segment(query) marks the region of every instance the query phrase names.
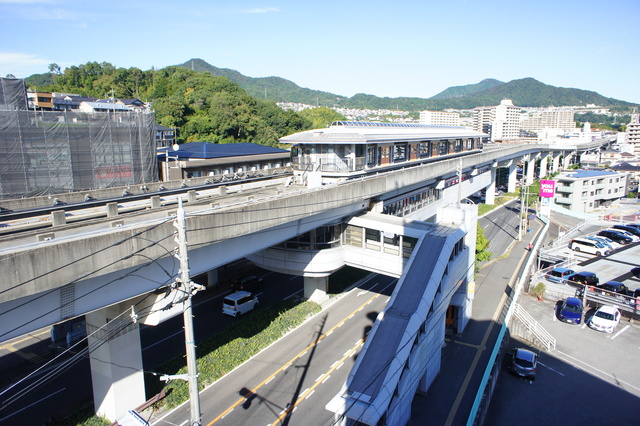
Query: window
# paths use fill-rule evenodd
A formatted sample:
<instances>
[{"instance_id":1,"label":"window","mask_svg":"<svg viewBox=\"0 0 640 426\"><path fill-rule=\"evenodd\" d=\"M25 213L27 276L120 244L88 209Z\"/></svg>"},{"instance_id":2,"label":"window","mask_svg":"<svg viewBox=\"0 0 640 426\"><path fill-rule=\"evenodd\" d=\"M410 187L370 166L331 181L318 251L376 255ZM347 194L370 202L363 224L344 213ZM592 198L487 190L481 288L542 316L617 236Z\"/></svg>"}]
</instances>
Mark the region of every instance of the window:
<instances>
[{"instance_id":1,"label":"window","mask_svg":"<svg viewBox=\"0 0 640 426\"><path fill-rule=\"evenodd\" d=\"M381 242L380 233L378 230L370 229L366 229L365 233L365 237L367 242L372 241L377 242Z\"/></svg>"},{"instance_id":2,"label":"window","mask_svg":"<svg viewBox=\"0 0 640 426\"><path fill-rule=\"evenodd\" d=\"M394 163L407 161L407 144L405 143L402 143L398 144L394 144L393 149L393 161Z\"/></svg>"},{"instance_id":3,"label":"window","mask_svg":"<svg viewBox=\"0 0 640 426\"><path fill-rule=\"evenodd\" d=\"M422 158L426 158L430 157L431 153L431 143L427 141L423 141L425 142L420 142L419 149L419 157Z\"/></svg>"},{"instance_id":4,"label":"window","mask_svg":"<svg viewBox=\"0 0 640 426\"><path fill-rule=\"evenodd\" d=\"M443 141L439 141L439 155L445 155L449 153L449 142L446 140L441 140Z\"/></svg>"}]
</instances>

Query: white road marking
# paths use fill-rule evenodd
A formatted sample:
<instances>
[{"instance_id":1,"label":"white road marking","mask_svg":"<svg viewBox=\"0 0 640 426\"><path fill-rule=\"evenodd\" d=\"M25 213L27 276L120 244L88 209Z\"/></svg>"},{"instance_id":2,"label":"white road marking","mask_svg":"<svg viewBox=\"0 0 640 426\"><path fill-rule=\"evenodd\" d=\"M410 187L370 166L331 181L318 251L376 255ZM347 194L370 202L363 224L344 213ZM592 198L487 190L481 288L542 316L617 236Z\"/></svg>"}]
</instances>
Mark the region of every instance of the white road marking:
<instances>
[{"instance_id":1,"label":"white road marking","mask_svg":"<svg viewBox=\"0 0 640 426\"><path fill-rule=\"evenodd\" d=\"M565 375L554 369L546 365L539 361L538 360L538 364L539 364L552 371L564 377Z\"/></svg>"},{"instance_id":2,"label":"white road marking","mask_svg":"<svg viewBox=\"0 0 640 426\"><path fill-rule=\"evenodd\" d=\"M624 332L629 328L631 327L630 325L626 325L623 329L619 331L614 335L611 338L612 341L614 339Z\"/></svg>"},{"instance_id":3,"label":"white road marking","mask_svg":"<svg viewBox=\"0 0 640 426\"><path fill-rule=\"evenodd\" d=\"M576 368L591 373L590 369L599 373L603 376L609 378L612 383L618 383L619 387L621 383L626 388L632 388L638 392L640 392L640 388L622 380L618 377L612 375L597 368L561 351L556 349L555 352L565 357L575 361L587 367L587 368L580 367L575 363L571 364Z\"/></svg>"}]
</instances>

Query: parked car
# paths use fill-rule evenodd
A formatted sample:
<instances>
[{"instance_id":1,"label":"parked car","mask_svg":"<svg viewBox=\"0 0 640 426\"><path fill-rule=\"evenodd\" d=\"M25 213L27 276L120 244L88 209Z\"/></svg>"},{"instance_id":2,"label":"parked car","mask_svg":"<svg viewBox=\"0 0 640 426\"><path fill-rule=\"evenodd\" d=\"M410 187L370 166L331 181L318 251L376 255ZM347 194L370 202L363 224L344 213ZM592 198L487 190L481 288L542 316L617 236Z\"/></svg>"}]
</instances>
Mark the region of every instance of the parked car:
<instances>
[{"instance_id":1,"label":"parked car","mask_svg":"<svg viewBox=\"0 0 640 426\"><path fill-rule=\"evenodd\" d=\"M571 269L562 267L557 267L548 272L545 277L547 280L558 283L564 283L566 278L567 277L575 273L575 271Z\"/></svg>"},{"instance_id":2,"label":"parked car","mask_svg":"<svg viewBox=\"0 0 640 426\"><path fill-rule=\"evenodd\" d=\"M262 285L263 279L255 275L251 275L244 277L240 278L238 277L233 279L231 283L231 287L232 291L243 291L256 292L261 289Z\"/></svg>"},{"instance_id":3,"label":"parked car","mask_svg":"<svg viewBox=\"0 0 640 426\"><path fill-rule=\"evenodd\" d=\"M584 238L574 238L569 244L568 248L577 252L583 252L593 254L600 256L607 256L611 251L602 243L591 240Z\"/></svg>"},{"instance_id":4,"label":"parked car","mask_svg":"<svg viewBox=\"0 0 640 426\"><path fill-rule=\"evenodd\" d=\"M509 371L519 376L528 378L535 381L537 365L537 354L527 349L522 348L518 348L510 353L509 367Z\"/></svg>"},{"instance_id":5,"label":"parked car","mask_svg":"<svg viewBox=\"0 0 640 426\"><path fill-rule=\"evenodd\" d=\"M587 271L583 271L571 275L567 277L565 282L569 284L577 285L581 285L596 286L599 284L599 279L595 273Z\"/></svg>"},{"instance_id":6,"label":"parked car","mask_svg":"<svg viewBox=\"0 0 640 426\"><path fill-rule=\"evenodd\" d=\"M604 237L592 236L587 236L586 239L598 242L603 245L611 251L619 247L620 245L610 240L608 241L605 240Z\"/></svg>"},{"instance_id":7,"label":"parked car","mask_svg":"<svg viewBox=\"0 0 640 426\"><path fill-rule=\"evenodd\" d=\"M601 240L607 244L614 249L614 250L623 246L623 244L616 242L607 237L603 236L594 236L590 238L597 238Z\"/></svg>"},{"instance_id":8,"label":"parked car","mask_svg":"<svg viewBox=\"0 0 640 426\"><path fill-rule=\"evenodd\" d=\"M602 290L609 293L615 293L625 295L627 295L629 290L627 286L621 282L615 281L609 281L596 287L597 289Z\"/></svg>"},{"instance_id":9,"label":"parked car","mask_svg":"<svg viewBox=\"0 0 640 426\"><path fill-rule=\"evenodd\" d=\"M236 317L238 317L258 307L259 303L258 298L252 294L246 291L239 291L226 296L223 300L223 306L222 313Z\"/></svg>"},{"instance_id":10,"label":"parked car","mask_svg":"<svg viewBox=\"0 0 640 426\"><path fill-rule=\"evenodd\" d=\"M617 232L629 238L631 238L632 242L636 242L640 241L640 237L639 237L634 234L623 229L617 228L607 228L606 230Z\"/></svg>"},{"instance_id":11,"label":"parked car","mask_svg":"<svg viewBox=\"0 0 640 426\"><path fill-rule=\"evenodd\" d=\"M631 224L631 223L627 224L624 225L628 226L633 227L639 230L640 230L640 224L636 223Z\"/></svg>"},{"instance_id":12,"label":"parked car","mask_svg":"<svg viewBox=\"0 0 640 426\"><path fill-rule=\"evenodd\" d=\"M605 237L610 239L617 243L622 244L628 244L633 242L633 239L617 231L608 229L600 231L597 235Z\"/></svg>"},{"instance_id":13,"label":"parked car","mask_svg":"<svg viewBox=\"0 0 640 426\"><path fill-rule=\"evenodd\" d=\"M595 330L609 333L613 333L620 320L621 315L619 311L616 307L604 305L599 307L592 317L589 319L588 325Z\"/></svg>"},{"instance_id":14,"label":"parked car","mask_svg":"<svg viewBox=\"0 0 640 426\"><path fill-rule=\"evenodd\" d=\"M634 235L640 239L640 229L635 228L634 226L623 225L617 224L619 225L613 225L612 228L615 229L624 230L622 231L628 232Z\"/></svg>"},{"instance_id":15,"label":"parked car","mask_svg":"<svg viewBox=\"0 0 640 426\"><path fill-rule=\"evenodd\" d=\"M583 307L582 300L576 297L568 297L562 304L558 316L561 321L573 324L580 324L582 319Z\"/></svg>"},{"instance_id":16,"label":"parked car","mask_svg":"<svg viewBox=\"0 0 640 426\"><path fill-rule=\"evenodd\" d=\"M631 274L637 278L640 278L640 267L633 267L630 272L633 273Z\"/></svg>"}]
</instances>

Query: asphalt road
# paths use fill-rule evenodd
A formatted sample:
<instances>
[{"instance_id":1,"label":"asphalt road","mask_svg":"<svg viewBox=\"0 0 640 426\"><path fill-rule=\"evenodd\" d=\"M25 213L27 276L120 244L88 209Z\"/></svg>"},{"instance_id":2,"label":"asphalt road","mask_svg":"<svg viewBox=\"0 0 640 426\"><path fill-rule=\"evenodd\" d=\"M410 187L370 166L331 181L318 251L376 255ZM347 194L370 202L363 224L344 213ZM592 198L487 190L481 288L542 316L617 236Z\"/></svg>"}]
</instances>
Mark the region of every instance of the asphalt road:
<instances>
[{"instance_id":1,"label":"asphalt road","mask_svg":"<svg viewBox=\"0 0 640 426\"><path fill-rule=\"evenodd\" d=\"M384 308L397 280L378 275L342 296L307 322L200 393L202 416L202 424L212 425L267 424L300 424L305 423L317 425L333 424L333 414L324 408L327 402L335 396L345 381L366 336L380 311ZM189 402L179 408L166 414L154 415L150 423L161 426L184 424L189 418Z\"/></svg>"}]
</instances>

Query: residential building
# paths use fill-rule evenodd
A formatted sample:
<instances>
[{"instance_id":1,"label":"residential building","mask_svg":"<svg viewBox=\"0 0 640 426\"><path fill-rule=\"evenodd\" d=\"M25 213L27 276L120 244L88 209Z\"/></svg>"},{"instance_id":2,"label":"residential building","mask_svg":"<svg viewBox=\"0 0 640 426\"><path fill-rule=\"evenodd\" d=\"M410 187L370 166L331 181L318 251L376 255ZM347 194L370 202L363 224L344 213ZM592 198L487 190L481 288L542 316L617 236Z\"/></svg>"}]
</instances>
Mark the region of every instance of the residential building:
<instances>
[{"instance_id":1,"label":"residential building","mask_svg":"<svg viewBox=\"0 0 640 426\"><path fill-rule=\"evenodd\" d=\"M521 109L518 107L513 105L512 101L508 99L503 99L499 105L495 107L494 127L496 127L498 131L493 131L492 140L513 140L519 137L521 114Z\"/></svg>"},{"instance_id":2,"label":"residential building","mask_svg":"<svg viewBox=\"0 0 640 426\"><path fill-rule=\"evenodd\" d=\"M27 103L29 109L33 110L52 111L54 106L52 94L47 92L27 92Z\"/></svg>"},{"instance_id":3,"label":"residential building","mask_svg":"<svg viewBox=\"0 0 640 426\"><path fill-rule=\"evenodd\" d=\"M420 123L430 125L456 126L460 126L460 114L456 112L434 111L420 111Z\"/></svg>"},{"instance_id":4,"label":"residential building","mask_svg":"<svg viewBox=\"0 0 640 426\"><path fill-rule=\"evenodd\" d=\"M520 127L523 130L533 132L537 132L544 129L559 129L565 132L574 132L575 130L574 112L572 109L560 108L549 108L541 110L527 113L523 116Z\"/></svg>"},{"instance_id":5,"label":"residential building","mask_svg":"<svg viewBox=\"0 0 640 426\"><path fill-rule=\"evenodd\" d=\"M107 102L103 100L100 100L95 102L89 102L85 101L80 103L79 110L80 112L93 113L99 113L107 112L122 113L133 112L133 109L127 105L119 103L111 102Z\"/></svg>"},{"instance_id":6,"label":"residential building","mask_svg":"<svg viewBox=\"0 0 640 426\"><path fill-rule=\"evenodd\" d=\"M77 110L52 110L54 105L54 97L51 93L33 92L29 95L36 108L28 108L26 87L22 79L0 79L2 94L0 98L0 137L0 157L5 160L0 169L0 199L22 198L36 194L40 195L61 193L82 190L132 185L156 181L158 177L155 138L155 117L154 113L84 114Z\"/></svg>"},{"instance_id":7,"label":"residential building","mask_svg":"<svg viewBox=\"0 0 640 426\"><path fill-rule=\"evenodd\" d=\"M626 135L626 143L633 146L633 153L636 157L636 158L640 159L640 114L632 114L630 123L627 124Z\"/></svg>"},{"instance_id":8,"label":"residential building","mask_svg":"<svg viewBox=\"0 0 640 426\"><path fill-rule=\"evenodd\" d=\"M166 147L170 147L176 143L176 129L156 124L156 148Z\"/></svg>"},{"instance_id":9,"label":"residential building","mask_svg":"<svg viewBox=\"0 0 640 426\"><path fill-rule=\"evenodd\" d=\"M491 126L494 119L494 107L488 106L480 106L473 109L473 130L476 131L491 135Z\"/></svg>"},{"instance_id":10,"label":"residential building","mask_svg":"<svg viewBox=\"0 0 640 426\"><path fill-rule=\"evenodd\" d=\"M596 209L609 206L613 201L626 196L628 183L628 174L613 171L597 170L575 170L568 172L563 172L554 179L556 181L555 190L555 203L572 211L584 213L589 213Z\"/></svg>"},{"instance_id":11,"label":"residential building","mask_svg":"<svg viewBox=\"0 0 640 426\"><path fill-rule=\"evenodd\" d=\"M504 98L498 106L484 106L473 108L474 120L473 130L484 132L490 135L489 140L493 142L505 142L518 139L520 134L521 109L513 105L512 101Z\"/></svg>"},{"instance_id":12,"label":"residential building","mask_svg":"<svg viewBox=\"0 0 640 426\"><path fill-rule=\"evenodd\" d=\"M54 110L59 111L79 111L82 102L92 102L96 101L96 98L70 94L65 94L53 93L53 98Z\"/></svg>"}]
</instances>

